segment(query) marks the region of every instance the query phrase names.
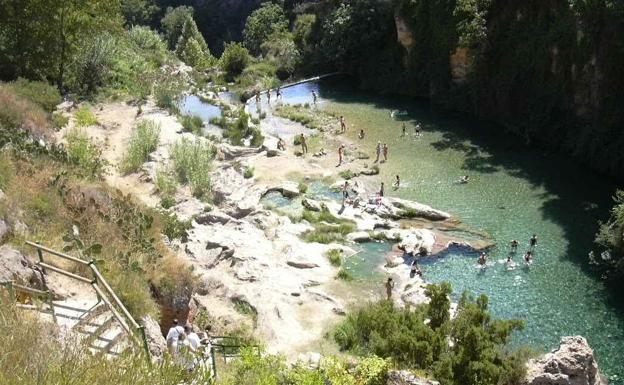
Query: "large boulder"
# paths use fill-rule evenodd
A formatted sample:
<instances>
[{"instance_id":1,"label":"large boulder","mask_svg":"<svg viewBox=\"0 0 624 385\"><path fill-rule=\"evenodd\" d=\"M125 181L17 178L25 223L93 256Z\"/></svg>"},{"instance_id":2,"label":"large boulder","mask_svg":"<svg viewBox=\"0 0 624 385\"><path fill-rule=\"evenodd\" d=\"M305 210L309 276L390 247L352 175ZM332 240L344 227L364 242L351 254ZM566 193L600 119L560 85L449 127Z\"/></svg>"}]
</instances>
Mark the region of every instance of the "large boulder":
<instances>
[{"instance_id":1,"label":"large boulder","mask_svg":"<svg viewBox=\"0 0 624 385\"><path fill-rule=\"evenodd\" d=\"M159 324L150 316L145 316L142 320L144 325L146 338L149 350L153 360L157 360L163 357L167 349L166 341L161 331Z\"/></svg>"},{"instance_id":2,"label":"large boulder","mask_svg":"<svg viewBox=\"0 0 624 385\"><path fill-rule=\"evenodd\" d=\"M417 377L408 371L402 370L400 371L396 370L392 370L388 372L387 385L439 385L439 382L432 380L424 378Z\"/></svg>"},{"instance_id":3,"label":"large boulder","mask_svg":"<svg viewBox=\"0 0 624 385\"><path fill-rule=\"evenodd\" d=\"M583 336L574 336L572 337L562 337L559 348L547 354L539 359L529 361L525 385L606 385L607 381L600 375L592 350Z\"/></svg>"},{"instance_id":4,"label":"large boulder","mask_svg":"<svg viewBox=\"0 0 624 385\"><path fill-rule=\"evenodd\" d=\"M41 288L42 284L40 276L38 272L34 270L33 263L26 258L21 252L12 248L7 245L0 246L0 281L12 281L30 287Z\"/></svg>"},{"instance_id":5,"label":"large boulder","mask_svg":"<svg viewBox=\"0 0 624 385\"><path fill-rule=\"evenodd\" d=\"M319 212L326 208L326 206L322 203L317 201L310 198L304 197L301 202L303 207L311 211Z\"/></svg>"}]
</instances>

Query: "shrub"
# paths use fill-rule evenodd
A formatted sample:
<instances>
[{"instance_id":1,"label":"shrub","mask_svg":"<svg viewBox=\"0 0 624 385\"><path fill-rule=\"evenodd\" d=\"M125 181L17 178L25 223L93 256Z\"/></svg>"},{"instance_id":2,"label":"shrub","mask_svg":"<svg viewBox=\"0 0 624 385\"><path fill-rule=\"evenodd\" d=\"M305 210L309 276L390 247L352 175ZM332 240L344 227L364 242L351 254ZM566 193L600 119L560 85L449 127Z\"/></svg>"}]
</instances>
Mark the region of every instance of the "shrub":
<instances>
[{"instance_id":1,"label":"shrub","mask_svg":"<svg viewBox=\"0 0 624 385\"><path fill-rule=\"evenodd\" d=\"M176 204L176 202L175 198L170 195L163 195L161 199L161 205L164 209L168 209Z\"/></svg>"},{"instance_id":2,"label":"shrub","mask_svg":"<svg viewBox=\"0 0 624 385\"><path fill-rule=\"evenodd\" d=\"M201 197L206 197L210 190L211 183L209 173L212 167L212 163L215 154L215 150L212 146L197 139L194 143L189 140L184 138L172 145L171 152L171 157L173 161L174 170L180 183L185 183L189 184L194 195Z\"/></svg>"},{"instance_id":3,"label":"shrub","mask_svg":"<svg viewBox=\"0 0 624 385\"><path fill-rule=\"evenodd\" d=\"M243 176L247 179L252 178L254 175L254 168L252 167L247 167L244 172Z\"/></svg>"},{"instance_id":4,"label":"shrub","mask_svg":"<svg viewBox=\"0 0 624 385\"><path fill-rule=\"evenodd\" d=\"M148 158L150 153L156 149L158 143L160 132L160 125L154 121L143 120L138 123L129 142L125 155L120 164L120 170L124 173L129 173L137 171Z\"/></svg>"},{"instance_id":5,"label":"shrub","mask_svg":"<svg viewBox=\"0 0 624 385\"><path fill-rule=\"evenodd\" d=\"M187 232L192 226L191 221L180 221L176 215L172 213L165 213L163 218L164 220L163 234L170 240L181 239L185 241L188 235Z\"/></svg>"},{"instance_id":6,"label":"shrub","mask_svg":"<svg viewBox=\"0 0 624 385\"><path fill-rule=\"evenodd\" d=\"M73 85L76 91L84 95L93 95L97 88L108 82L114 64L114 60L117 53L117 47L118 41L111 34L105 33L85 37L80 42L80 47L73 63Z\"/></svg>"},{"instance_id":7,"label":"shrub","mask_svg":"<svg viewBox=\"0 0 624 385\"><path fill-rule=\"evenodd\" d=\"M259 129L254 129L252 132L252 136L250 142L250 146L253 147L260 147L263 145L264 141L264 137Z\"/></svg>"},{"instance_id":8,"label":"shrub","mask_svg":"<svg viewBox=\"0 0 624 385\"><path fill-rule=\"evenodd\" d=\"M17 80L10 84L10 86L15 92L17 94L37 104L47 112L50 113L55 110L56 106L62 102L62 98L57 88L45 82L33 81L27 80L19 77Z\"/></svg>"},{"instance_id":9,"label":"shrub","mask_svg":"<svg viewBox=\"0 0 624 385\"><path fill-rule=\"evenodd\" d=\"M54 112L53 114L52 112L52 123L55 129L60 129L66 126L69 122L69 117L66 116L61 113Z\"/></svg>"},{"instance_id":10,"label":"shrub","mask_svg":"<svg viewBox=\"0 0 624 385\"><path fill-rule=\"evenodd\" d=\"M90 108L90 107L85 105L75 112L74 116L75 120L76 127L84 127L96 125L98 123L95 115Z\"/></svg>"},{"instance_id":11,"label":"shrub","mask_svg":"<svg viewBox=\"0 0 624 385\"><path fill-rule=\"evenodd\" d=\"M332 266L338 267L341 266L342 262L342 250L340 249L332 249L327 252L327 256Z\"/></svg>"},{"instance_id":12,"label":"shrub","mask_svg":"<svg viewBox=\"0 0 624 385\"><path fill-rule=\"evenodd\" d=\"M353 279L353 275L347 270L343 268L342 268L338 271L337 276L337 278L347 281L352 281Z\"/></svg>"},{"instance_id":13,"label":"shrub","mask_svg":"<svg viewBox=\"0 0 624 385\"><path fill-rule=\"evenodd\" d=\"M144 26L134 25L130 30L128 35L130 40L138 47L144 50L155 52L166 52L166 47L164 42L157 32L152 30L148 27Z\"/></svg>"},{"instance_id":14,"label":"shrub","mask_svg":"<svg viewBox=\"0 0 624 385\"><path fill-rule=\"evenodd\" d=\"M67 152L69 161L75 165L89 177L99 176L103 170L104 164L100 158L101 152L97 146L91 142L89 138L85 132L75 127L64 136L67 142Z\"/></svg>"},{"instance_id":15,"label":"shrub","mask_svg":"<svg viewBox=\"0 0 624 385\"><path fill-rule=\"evenodd\" d=\"M169 171L164 171L162 167L157 170L155 183L158 190L161 194L170 195L174 194L176 191L178 186L176 181Z\"/></svg>"},{"instance_id":16,"label":"shrub","mask_svg":"<svg viewBox=\"0 0 624 385\"><path fill-rule=\"evenodd\" d=\"M339 172L339 175L341 178L349 180L356 176L356 174L352 171L350 169Z\"/></svg>"},{"instance_id":17,"label":"shrub","mask_svg":"<svg viewBox=\"0 0 624 385\"><path fill-rule=\"evenodd\" d=\"M184 131L192 133L196 135L203 135L203 121L200 117L196 116L187 116L185 115L180 117L180 120L183 127Z\"/></svg>"},{"instance_id":18,"label":"shrub","mask_svg":"<svg viewBox=\"0 0 624 385\"><path fill-rule=\"evenodd\" d=\"M0 128L9 129L16 129L21 128L39 138L44 137L50 134L49 125L45 111L35 103L19 95L9 86L0 84Z\"/></svg>"},{"instance_id":19,"label":"shrub","mask_svg":"<svg viewBox=\"0 0 624 385\"><path fill-rule=\"evenodd\" d=\"M249 63L251 59L248 50L239 43L230 43L225 45L225 47L219 62L222 69L227 73L230 78L233 78L242 73Z\"/></svg>"},{"instance_id":20,"label":"shrub","mask_svg":"<svg viewBox=\"0 0 624 385\"><path fill-rule=\"evenodd\" d=\"M154 87L154 95L156 100L156 104L158 107L167 109L173 112L177 112L179 110L178 105L178 100L182 93L184 88L183 84L174 78L168 78L160 82Z\"/></svg>"},{"instance_id":21,"label":"shrub","mask_svg":"<svg viewBox=\"0 0 624 385\"><path fill-rule=\"evenodd\" d=\"M300 182L298 185L298 189L301 194L306 194L308 190L308 185L306 183Z\"/></svg>"}]
</instances>

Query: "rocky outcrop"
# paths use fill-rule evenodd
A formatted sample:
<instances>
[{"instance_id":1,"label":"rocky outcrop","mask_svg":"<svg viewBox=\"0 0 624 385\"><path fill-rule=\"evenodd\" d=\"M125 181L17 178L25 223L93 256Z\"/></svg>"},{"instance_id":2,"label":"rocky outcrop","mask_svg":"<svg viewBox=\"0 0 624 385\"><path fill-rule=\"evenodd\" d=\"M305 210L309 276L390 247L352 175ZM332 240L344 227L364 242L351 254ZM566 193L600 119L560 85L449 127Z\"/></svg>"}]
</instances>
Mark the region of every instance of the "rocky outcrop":
<instances>
[{"instance_id":1,"label":"rocky outcrop","mask_svg":"<svg viewBox=\"0 0 624 385\"><path fill-rule=\"evenodd\" d=\"M385 198L383 203L389 211L387 215L396 219L409 218L420 218L435 221L443 221L451 218L450 214L440 210L438 210L426 205L398 198L391 197L393 198Z\"/></svg>"},{"instance_id":2,"label":"rocky outcrop","mask_svg":"<svg viewBox=\"0 0 624 385\"><path fill-rule=\"evenodd\" d=\"M472 68L472 64L469 50L465 47L457 47L453 53L449 58L450 69L451 71L452 81L456 84L461 84L465 83Z\"/></svg>"},{"instance_id":3,"label":"rocky outcrop","mask_svg":"<svg viewBox=\"0 0 624 385\"><path fill-rule=\"evenodd\" d=\"M562 337L559 348L539 359L529 361L528 366L527 376L525 380L525 385L606 385L607 381L601 377L592 350L583 336L575 336L571 337Z\"/></svg>"},{"instance_id":4,"label":"rocky outcrop","mask_svg":"<svg viewBox=\"0 0 624 385\"><path fill-rule=\"evenodd\" d=\"M296 197L300 195L299 187L297 183L288 181L280 183L280 185L274 186L267 188L263 195L265 195L271 192L278 192L284 196L288 198L292 198Z\"/></svg>"},{"instance_id":5,"label":"rocky outcrop","mask_svg":"<svg viewBox=\"0 0 624 385\"><path fill-rule=\"evenodd\" d=\"M230 145L226 143L220 143L217 153L219 158L223 160L230 160L241 157L247 156L254 155L264 150L262 148L244 147Z\"/></svg>"},{"instance_id":6,"label":"rocky outcrop","mask_svg":"<svg viewBox=\"0 0 624 385\"><path fill-rule=\"evenodd\" d=\"M0 246L0 281L14 281L17 283L27 286L37 288L42 288L42 283L40 275L33 267L33 263L26 258L21 252L6 245Z\"/></svg>"},{"instance_id":7,"label":"rocky outcrop","mask_svg":"<svg viewBox=\"0 0 624 385\"><path fill-rule=\"evenodd\" d=\"M388 373L387 385L439 385L439 382L433 380L417 377L408 371L399 371L393 370Z\"/></svg>"},{"instance_id":8,"label":"rocky outcrop","mask_svg":"<svg viewBox=\"0 0 624 385\"><path fill-rule=\"evenodd\" d=\"M304 197L301 202L303 207L311 211L319 212L323 210L325 208L326 210L326 206L324 204L312 199L305 197Z\"/></svg>"},{"instance_id":9,"label":"rocky outcrop","mask_svg":"<svg viewBox=\"0 0 624 385\"><path fill-rule=\"evenodd\" d=\"M144 325L146 338L147 340L148 346L152 359L158 360L163 357L167 349L166 345L166 341L161 331L159 324L150 316L145 316L142 320L142 324Z\"/></svg>"},{"instance_id":10,"label":"rocky outcrop","mask_svg":"<svg viewBox=\"0 0 624 385\"><path fill-rule=\"evenodd\" d=\"M10 229L8 225L4 220L0 220L0 244L2 244L7 236L10 234Z\"/></svg>"}]
</instances>

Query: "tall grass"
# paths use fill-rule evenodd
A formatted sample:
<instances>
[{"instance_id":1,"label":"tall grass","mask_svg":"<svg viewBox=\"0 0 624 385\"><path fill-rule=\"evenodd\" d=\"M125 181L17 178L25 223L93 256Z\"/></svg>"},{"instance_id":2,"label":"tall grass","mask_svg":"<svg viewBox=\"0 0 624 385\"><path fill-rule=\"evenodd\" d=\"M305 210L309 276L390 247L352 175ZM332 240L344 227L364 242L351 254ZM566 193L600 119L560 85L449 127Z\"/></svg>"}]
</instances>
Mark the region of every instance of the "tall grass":
<instances>
[{"instance_id":1,"label":"tall grass","mask_svg":"<svg viewBox=\"0 0 624 385\"><path fill-rule=\"evenodd\" d=\"M68 132L65 136L67 143L67 151L69 160L79 168L85 174L90 177L99 176L103 170L104 164L100 158L101 152L97 146L91 142L85 131L77 128L74 128Z\"/></svg>"},{"instance_id":2,"label":"tall grass","mask_svg":"<svg viewBox=\"0 0 624 385\"><path fill-rule=\"evenodd\" d=\"M144 120L137 124L128 146L127 151L120 164L120 170L124 173L129 173L137 171L148 158L150 153L156 149L158 143L160 132L160 126L157 122Z\"/></svg>"},{"instance_id":3,"label":"tall grass","mask_svg":"<svg viewBox=\"0 0 624 385\"><path fill-rule=\"evenodd\" d=\"M206 198L210 192L211 188L211 180L209 174L212 168L212 164L215 154L215 150L213 146L198 139L194 143L185 137L172 146L171 151L171 156L173 163L174 170L179 182L190 186L192 191L195 196Z\"/></svg>"},{"instance_id":4,"label":"tall grass","mask_svg":"<svg viewBox=\"0 0 624 385\"><path fill-rule=\"evenodd\" d=\"M200 117L196 116L188 116L184 115L179 118L184 130L184 131L194 133L192 134L199 135L203 134L203 121Z\"/></svg>"},{"instance_id":5,"label":"tall grass","mask_svg":"<svg viewBox=\"0 0 624 385\"><path fill-rule=\"evenodd\" d=\"M13 88L7 85L0 84L0 128L9 129L23 129L38 137L45 137L51 135L50 126L46 112L40 106L24 97L17 94Z\"/></svg>"}]
</instances>

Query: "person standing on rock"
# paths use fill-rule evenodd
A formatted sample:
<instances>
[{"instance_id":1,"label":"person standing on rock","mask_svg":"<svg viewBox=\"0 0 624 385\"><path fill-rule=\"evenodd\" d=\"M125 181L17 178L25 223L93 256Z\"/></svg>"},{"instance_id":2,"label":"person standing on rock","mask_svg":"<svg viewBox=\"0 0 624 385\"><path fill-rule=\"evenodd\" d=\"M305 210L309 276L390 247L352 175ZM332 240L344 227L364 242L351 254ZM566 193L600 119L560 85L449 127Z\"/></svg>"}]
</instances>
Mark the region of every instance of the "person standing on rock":
<instances>
[{"instance_id":1,"label":"person standing on rock","mask_svg":"<svg viewBox=\"0 0 624 385\"><path fill-rule=\"evenodd\" d=\"M266 91L267 99L267 100L270 105L271 100L271 96L270 89Z\"/></svg>"},{"instance_id":2,"label":"person standing on rock","mask_svg":"<svg viewBox=\"0 0 624 385\"><path fill-rule=\"evenodd\" d=\"M256 104L259 104L261 100L260 92L256 90L255 99Z\"/></svg>"},{"instance_id":3,"label":"person standing on rock","mask_svg":"<svg viewBox=\"0 0 624 385\"><path fill-rule=\"evenodd\" d=\"M345 133L347 129L346 122L343 116L340 116L340 120L341 132L344 133Z\"/></svg>"},{"instance_id":4,"label":"person standing on rock","mask_svg":"<svg viewBox=\"0 0 624 385\"><path fill-rule=\"evenodd\" d=\"M391 300L393 288L394 288L394 283L391 277L386 281L385 285L387 297L387 300Z\"/></svg>"},{"instance_id":5,"label":"person standing on rock","mask_svg":"<svg viewBox=\"0 0 624 385\"><path fill-rule=\"evenodd\" d=\"M276 98L277 100L281 100L282 98L282 94L281 89L278 85L276 92Z\"/></svg>"},{"instance_id":6,"label":"person standing on rock","mask_svg":"<svg viewBox=\"0 0 624 385\"><path fill-rule=\"evenodd\" d=\"M379 162L380 154L381 156L382 145L380 141L379 140L376 146L376 158L375 163Z\"/></svg>"},{"instance_id":7,"label":"person standing on rock","mask_svg":"<svg viewBox=\"0 0 624 385\"><path fill-rule=\"evenodd\" d=\"M184 329L178 325L178 320L174 318L172 327L169 330L166 337L166 341L168 350L171 355L174 356L177 354L178 348L178 344L181 334L184 334Z\"/></svg>"},{"instance_id":8,"label":"person standing on rock","mask_svg":"<svg viewBox=\"0 0 624 385\"><path fill-rule=\"evenodd\" d=\"M339 147L338 151L339 161L338 166L340 166L343 162L344 155L344 151L345 147L344 144L341 144Z\"/></svg>"},{"instance_id":9,"label":"person standing on rock","mask_svg":"<svg viewBox=\"0 0 624 385\"><path fill-rule=\"evenodd\" d=\"M302 132L300 139L303 155L304 155L308 153L308 149L305 136Z\"/></svg>"},{"instance_id":10,"label":"person standing on rock","mask_svg":"<svg viewBox=\"0 0 624 385\"><path fill-rule=\"evenodd\" d=\"M313 90L310 92L312 93L313 103L315 106L317 103L317 95L315 91Z\"/></svg>"}]
</instances>

